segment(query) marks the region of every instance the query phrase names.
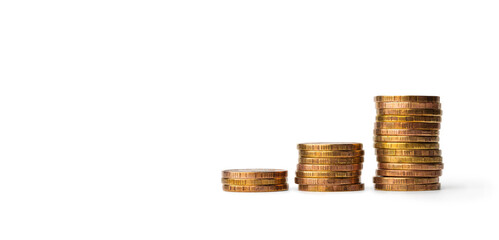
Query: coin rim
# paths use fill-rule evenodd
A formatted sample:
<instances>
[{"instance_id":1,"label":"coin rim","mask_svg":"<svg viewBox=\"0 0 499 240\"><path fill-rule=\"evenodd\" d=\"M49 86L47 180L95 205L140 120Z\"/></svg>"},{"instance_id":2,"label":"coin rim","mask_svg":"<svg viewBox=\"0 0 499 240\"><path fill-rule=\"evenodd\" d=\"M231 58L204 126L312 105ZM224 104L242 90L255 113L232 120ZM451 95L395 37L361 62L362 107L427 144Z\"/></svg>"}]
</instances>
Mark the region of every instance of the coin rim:
<instances>
[{"instance_id":1,"label":"coin rim","mask_svg":"<svg viewBox=\"0 0 499 240\"><path fill-rule=\"evenodd\" d=\"M297 170L302 171L336 171L340 172L347 171L353 171L362 170L363 166L363 164L362 163L356 164L327 164L329 165L321 164L303 164L299 163L298 165L297 163ZM339 167L346 168L346 166L351 166L352 168L353 169L346 170L334 169L335 167ZM314 166L317 167L332 168L330 169L313 169ZM304 167L311 167L312 169L301 169ZM306 165L308 166L303 166Z\"/></svg>"},{"instance_id":2,"label":"coin rim","mask_svg":"<svg viewBox=\"0 0 499 240\"><path fill-rule=\"evenodd\" d=\"M336 151L341 150L339 151L346 150L361 150L363 149L363 145L362 143L354 142L310 142L308 143L301 143L297 145L297 149L299 150L316 151Z\"/></svg>"},{"instance_id":3,"label":"coin rim","mask_svg":"<svg viewBox=\"0 0 499 240\"><path fill-rule=\"evenodd\" d=\"M439 190L442 188L441 187L440 183L437 183L433 184L424 184L410 185L390 184L375 184L375 190L390 191L426 191ZM432 188L428 187L424 189L415 189L419 187L416 186L426 186L430 185L435 186L435 188ZM379 188L381 186L391 186L392 189L386 189L388 188L383 189ZM400 188L398 189L392 186L400 186ZM405 186L406 189L402 189L402 186ZM409 189L412 188L414 189Z\"/></svg>"},{"instance_id":4,"label":"coin rim","mask_svg":"<svg viewBox=\"0 0 499 240\"><path fill-rule=\"evenodd\" d=\"M376 174L377 176L390 177L440 177L442 174L442 170L397 170L378 169L376 170ZM395 172L400 172L400 174L396 174ZM406 173L407 174L402 174L402 172ZM391 172L391 174L387 173Z\"/></svg>"},{"instance_id":5,"label":"coin rim","mask_svg":"<svg viewBox=\"0 0 499 240\"><path fill-rule=\"evenodd\" d=\"M295 174L296 177L305 178L346 178L357 177L361 176L362 172L363 171L357 170L359 171L296 171ZM325 176L321 176L321 174L333 174L331 175ZM352 175L348 174L350 176L340 176L343 175L347 175L347 173L352 173L350 174ZM304 174L302 176L301 172L302 173Z\"/></svg>"},{"instance_id":6,"label":"coin rim","mask_svg":"<svg viewBox=\"0 0 499 240\"><path fill-rule=\"evenodd\" d=\"M441 163L430 163L432 164L419 163L413 164L415 163L386 163L378 162L378 169L389 170L420 170L424 171L429 170L443 170L445 164ZM402 168L401 169L402 165L408 166L409 165L415 167L413 168ZM396 168L398 164L400 167ZM419 167L421 168L416 168Z\"/></svg>"},{"instance_id":7,"label":"coin rim","mask_svg":"<svg viewBox=\"0 0 499 240\"><path fill-rule=\"evenodd\" d=\"M366 188L365 187L363 183L358 183L360 184L355 184L335 185L299 185L298 188L299 191L320 192L341 192L358 191L362 191Z\"/></svg>"},{"instance_id":8,"label":"coin rim","mask_svg":"<svg viewBox=\"0 0 499 240\"><path fill-rule=\"evenodd\" d=\"M394 95L392 96L380 95L374 97L374 101L377 102L440 102L440 96L434 96L414 95Z\"/></svg>"},{"instance_id":9,"label":"coin rim","mask_svg":"<svg viewBox=\"0 0 499 240\"><path fill-rule=\"evenodd\" d=\"M251 186L245 185L229 185L223 184L223 190L229 192L270 192L285 191L289 190L289 184L271 185L255 185Z\"/></svg>"}]
</instances>

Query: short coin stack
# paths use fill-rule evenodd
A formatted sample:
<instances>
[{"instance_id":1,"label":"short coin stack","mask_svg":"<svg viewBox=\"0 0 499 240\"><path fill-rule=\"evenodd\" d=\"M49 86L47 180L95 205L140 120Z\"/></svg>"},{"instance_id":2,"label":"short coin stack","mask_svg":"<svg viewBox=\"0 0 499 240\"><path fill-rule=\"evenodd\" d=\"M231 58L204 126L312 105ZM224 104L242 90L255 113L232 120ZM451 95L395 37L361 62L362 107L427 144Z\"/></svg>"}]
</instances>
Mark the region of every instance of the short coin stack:
<instances>
[{"instance_id":1,"label":"short coin stack","mask_svg":"<svg viewBox=\"0 0 499 240\"><path fill-rule=\"evenodd\" d=\"M439 132L442 112L439 96L377 96L375 98L377 113L374 134L374 138L378 164L378 169L374 178L375 189L390 191L423 191L440 189L439 177L443 168L441 153L439 149Z\"/></svg>"},{"instance_id":2,"label":"short coin stack","mask_svg":"<svg viewBox=\"0 0 499 240\"><path fill-rule=\"evenodd\" d=\"M287 177L287 170L271 169L232 169L230 170L223 170L222 175L223 190L231 192L267 192L284 191L288 190Z\"/></svg>"},{"instance_id":3,"label":"short coin stack","mask_svg":"<svg viewBox=\"0 0 499 240\"><path fill-rule=\"evenodd\" d=\"M295 181L299 186L300 191L330 192L349 191L357 191L364 190L364 185L360 181L364 152L362 149L363 145L360 143L327 143L306 143L298 144L298 148L300 156Z\"/></svg>"}]
</instances>

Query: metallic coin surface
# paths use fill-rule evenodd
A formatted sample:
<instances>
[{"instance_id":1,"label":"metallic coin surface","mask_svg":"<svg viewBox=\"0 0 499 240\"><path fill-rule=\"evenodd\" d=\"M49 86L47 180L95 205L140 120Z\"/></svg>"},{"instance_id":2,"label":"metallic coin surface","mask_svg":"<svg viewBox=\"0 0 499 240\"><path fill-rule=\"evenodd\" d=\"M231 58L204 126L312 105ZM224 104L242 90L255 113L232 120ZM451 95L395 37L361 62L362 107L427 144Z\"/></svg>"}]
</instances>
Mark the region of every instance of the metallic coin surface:
<instances>
[{"instance_id":1,"label":"metallic coin surface","mask_svg":"<svg viewBox=\"0 0 499 240\"><path fill-rule=\"evenodd\" d=\"M339 165L320 165L302 164L298 164L296 168L300 171L351 171L362 170L362 164Z\"/></svg>"},{"instance_id":2,"label":"metallic coin surface","mask_svg":"<svg viewBox=\"0 0 499 240\"><path fill-rule=\"evenodd\" d=\"M288 184L282 184L278 185L270 185L252 186L232 185L223 185L223 189L224 191L235 192L267 192L284 191L288 190Z\"/></svg>"},{"instance_id":3,"label":"metallic coin surface","mask_svg":"<svg viewBox=\"0 0 499 240\"><path fill-rule=\"evenodd\" d=\"M296 184L305 185L336 185L353 184L360 183L360 179L359 177L345 178L302 178L298 177L294 179Z\"/></svg>"},{"instance_id":4,"label":"metallic coin surface","mask_svg":"<svg viewBox=\"0 0 499 240\"><path fill-rule=\"evenodd\" d=\"M343 142L314 142L312 143L304 143L298 144L297 148L300 150L319 151L325 151L344 150L362 150L363 145L361 144L363 143Z\"/></svg>"},{"instance_id":5,"label":"metallic coin surface","mask_svg":"<svg viewBox=\"0 0 499 240\"><path fill-rule=\"evenodd\" d=\"M337 157L335 158L342 157L359 157L364 155L364 150L344 151L310 151L300 150L299 153L301 157L310 157L314 158L331 157Z\"/></svg>"},{"instance_id":6,"label":"metallic coin surface","mask_svg":"<svg viewBox=\"0 0 499 240\"><path fill-rule=\"evenodd\" d=\"M303 178L336 178L334 177L341 178L346 178L357 177L361 175L361 171L296 171L296 177Z\"/></svg>"},{"instance_id":7,"label":"metallic coin surface","mask_svg":"<svg viewBox=\"0 0 499 240\"><path fill-rule=\"evenodd\" d=\"M299 190L302 191L325 192L331 192L352 191L359 191L364 190L364 184L352 184L348 185L299 185Z\"/></svg>"},{"instance_id":8,"label":"metallic coin surface","mask_svg":"<svg viewBox=\"0 0 499 240\"><path fill-rule=\"evenodd\" d=\"M438 177L430 178L417 178L411 177L413 178L401 177L374 177L372 181L376 184L390 184L403 185L407 185L428 184L436 183L440 182Z\"/></svg>"},{"instance_id":9,"label":"metallic coin surface","mask_svg":"<svg viewBox=\"0 0 499 240\"><path fill-rule=\"evenodd\" d=\"M441 150L433 149L406 149L408 150L400 149L376 149L376 154L379 156L416 156L420 157L431 156L441 156Z\"/></svg>"},{"instance_id":10,"label":"metallic coin surface","mask_svg":"<svg viewBox=\"0 0 499 240\"><path fill-rule=\"evenodd\" d=\"M442 171L440 170L390 170L380 169L375 172L379 176L384 176L403 177L438 177L442 175Z\"/></svg>"},{"instance_id":11,"label":"metallic coin surface","mask_svg":"<svg viewBox=\"0 0 499 240\"><path fill-rule=\"evenodd\" d=\"M273 185L286 184L288 179L284 178L266 178L242 179L222 178L222 183L226 185Z\"/></svg>"},{"instance_id":12,"label":"metallic coin surface","mask_svg":"<svg viewBox=\"0 0 499 240\"><path fill-rule=\"evenodd\" d=\"M439 130L440 128L440 123L436 123L418 122L376 122L375 125L375 129L412 129L433 130Z\"/></svg>"},{"instance_id":13,"label":"metallic coin surface","mask_svg":"<svg viewBox=\"0 0 499 240\"><path fill-rule=\"evenodd\" d=\"M425 157L405 156L378 156L377 159L378 162L391 163L440 163L444 160L441 156L427 157Z\"/></svg>"},{"instance_id":14,"label":"metallic coin surface","mask_svg":"<svg viewBox=\"0 0 499 240\"><path fill-rule=\"evenodd\" d=\"M376 108L381 109L389 108L402 109L440 109L441 105L439 102L376 102Z\"/></svg>"},{"instance_id":15,"label":"metallic coin surface","mask_svg":"<svg viewBox=\"0 0 499 240\"><path fill-rule=\"evenodd\" d=\"M429 184L409 185L400 185L380 184L375 184L375 188L376 190L395 191L421 191L436 190L440 190L440 186L439 182L434 184Z\"/></svg>"},{"instance_id":16,"label":"metallic coin surface","mask_svg":"<svg viewBox=\"0 0 499 240\"><path fill-rule=\"evenodd\" d=\"M380 142L376 142L374 145L375 148L392 149L439 149L439 143L398 143Z\"/></svg>"},{"instance_id":17,"label":"metallic coin surface","mask_svg":"<svg viewBox=\"0 0 499 240\"><path fill-rule=\"evenodd\" d=\"M328 165L349 164L356 164L364 162L364 158L362 157L354 157L348 158L344 157L340 158L329 158L331 157L325 158L307 158L301 157L303 158L299 158L299 163L304 164Z\"/></svg>"},{"instance_id":18,"label":"metallic coin surface","mask_svg":"<svg viewBox=\"0 0 499 240\"><path fill-rule=\"evenodd\" d=\"M409 96L376 96L375 98L375 102L439 102L441 97L437 96L411 96L407 95Z\"/></svg>"},{"instance_id":19,"label":"metallic coin surface","mask_svg":"<svg viewBox=\"0 0 499 240\"><path fill-rule=\"evenodd\" d=\"M424 142L437 142L439 141L439 137L435 136L375 136L374 139L375 142Z\"/></svg>"},{"instance_id":20,"label":"metallic coin surface","mask_svg":"<svg viewBox=\"0 0 499 240\"><path fill-rule=\"evenodd\" d=\"M410 116L414 115L429 116L441 116L443 112L439 109L402 109L390 108L386 108L384 109L377 109L377 114L380 115L393 115Z\"/></svg>"},{"instance_id":21,"label":"metallic coin surface","mask_svg":"<svg viewBox=\"0 0 499 240\"><path fill-rule=\"evenodd\" d=\"M224 170L222 173L222 178L233 178L237 179L256 178L286 178L287 176L287 170L277 169L230 169L228 170Z\"/></svg>"},{"instance_id":22,"label":"metallic coin surface","mask_svg":"<svg viewBox=\"0 0 499 240\"><path fill-rule=\"evenodd\" d=\"M373 133L379 136L438 136L439 134L439 130L431 130L411 129L375 129Z\"/></svg>"},{"instance_id":23,"label":"metallic coin surface","mask_svg":"<svg viewBox=\"0 0 499 240\"><path fill-rule=\"evenodd\" d=\"M415 164L409 163L378 163L378 169L402 170L442 170L443 168L443 163L430 163L432 164L424 163L419 163Z\"/></svg>"},{"instance_id":24,"label":"metallic coin surface","mask_svg":"<svg viewBox=\"0 0 499 240\"><path fill-rule=\"evenodd\" d=\"M405 116L385 115L380 115L376 117L376 121L381 122L428 122L437 123L441 122L441 117L439 116Z\"/></svg>"}]
</instances>

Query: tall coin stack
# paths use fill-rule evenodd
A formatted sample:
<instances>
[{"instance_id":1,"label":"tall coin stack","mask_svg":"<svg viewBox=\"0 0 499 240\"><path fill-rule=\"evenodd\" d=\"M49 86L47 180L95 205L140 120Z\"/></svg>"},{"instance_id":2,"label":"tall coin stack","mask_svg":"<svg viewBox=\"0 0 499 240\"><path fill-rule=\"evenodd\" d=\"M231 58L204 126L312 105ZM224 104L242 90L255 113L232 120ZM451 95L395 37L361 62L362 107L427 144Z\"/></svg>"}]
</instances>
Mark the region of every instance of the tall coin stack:
<instances>
[{"instance_id":1,"label":"tall coin stack","mask_svg":"<svg viewBox=\"0 0 499 240\"><path fill-rule=\"evenodd\" d=\"M376 190L397 191L423 191L440 189L439 177L442 172L443 166L441 154L439 147L439 132L442 112L441 110L440 97L436 96L375 96L377 113L374 134L374 138L378 164L377 175L374 180Z\"/></svg>"},{"instance_id":2,"label":"tall coin stack","mask_svg":"<svg viewBox=\"0 0 499 240\"><path fill-rule=\"evenodd\" d=\"M330 192L347 191L357 191L364 190L364 185L360 181L364 152L362 149L363 145L360 143L304 143L298 144L298 148L300 156L295 181L299 186L300 191Z\"/></svg>"},{"instance_id":3,"label":"tall coin stack","mask_svg":"<svg viewBox=\"0 0 499 240\"><path fill-rule=\"evenodd\" d=\"M288 190L287 177L287 170L271 169L232 169L230 170L223 170L222 175L223 190L231 192L267 192L284 191Z\"/></svg>"}]
</instances>

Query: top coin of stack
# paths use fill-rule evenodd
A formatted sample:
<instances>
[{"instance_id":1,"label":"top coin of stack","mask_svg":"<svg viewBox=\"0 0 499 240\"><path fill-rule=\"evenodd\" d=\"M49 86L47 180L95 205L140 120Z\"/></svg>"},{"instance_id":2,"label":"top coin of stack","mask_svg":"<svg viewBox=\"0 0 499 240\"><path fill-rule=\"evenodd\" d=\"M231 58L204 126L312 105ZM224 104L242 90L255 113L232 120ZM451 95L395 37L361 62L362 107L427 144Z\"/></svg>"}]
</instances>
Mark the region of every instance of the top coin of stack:
<instances>
[{"instance_id":1,"label":"top coin of stack","mask_svg":"<svg viewBox=\"0 0 499 240\"><path fill-rule=\"evenodd\" d=\"M441 153L439 149L439 132L442 112L439 96L377 96L375 98L377 113L374 134L374 138L378 164L377 176L374 177L375 189L391 191L415 191L436 190L440 189L439 177L443 168Z\"/></svg>"},{"instance_id":2,"label":"top coin of stack","mask_svg":"<svg viewBox=\"0 0 499 240\"><path fill-rule=\"evenodd\" d=\"M300 155L299 163L297 169L295 181L299 186L299 191L315 191L326 192L349 191L356 191L363 190L364 186L360 181L364 153L362 143L306 143L298 144L298 148Z\"/></svg>"},{"instance_id":3,"label":"top coin of stack","mask_svg":"<svg viewBox=\"0 0 499 240\"><path fill-rule=\"evenodd\" d=\"M223 190L231 192L265 192L284 191L288 190L287 177L287 170L271 169L231 169L229 170L223 170L222 175Z\"/></svg>"}]
</instances>

